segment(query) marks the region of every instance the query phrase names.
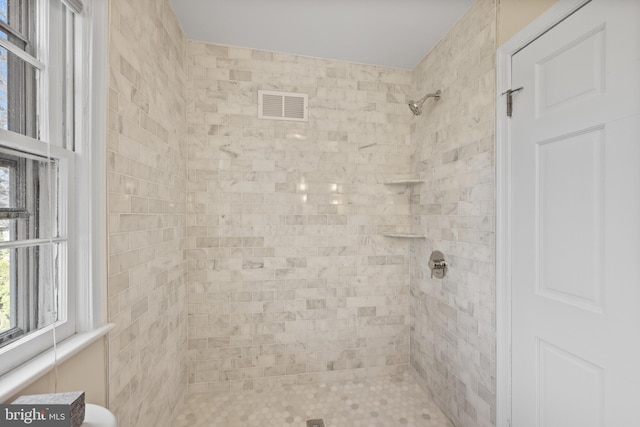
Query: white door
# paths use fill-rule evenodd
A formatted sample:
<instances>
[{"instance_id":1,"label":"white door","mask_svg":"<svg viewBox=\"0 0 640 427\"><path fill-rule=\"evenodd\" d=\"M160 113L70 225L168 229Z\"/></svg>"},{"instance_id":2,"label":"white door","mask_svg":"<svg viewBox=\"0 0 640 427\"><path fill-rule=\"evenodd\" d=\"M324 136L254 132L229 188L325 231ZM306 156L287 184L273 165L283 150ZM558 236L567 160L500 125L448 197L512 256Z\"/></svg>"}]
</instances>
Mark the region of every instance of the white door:
<instances>
[{"instance_id":1,"label":"white door","mask_svg":"<svg viewBox=\"0 0 640 427\"><path fill-rule=\"evenodd\" d=\"M594 0L513 56L512 75L513 88L525 87L513 95L514 111L511 121L512 303L512 427L640 427L640 0Z\"/></svg>"}]
</instances>

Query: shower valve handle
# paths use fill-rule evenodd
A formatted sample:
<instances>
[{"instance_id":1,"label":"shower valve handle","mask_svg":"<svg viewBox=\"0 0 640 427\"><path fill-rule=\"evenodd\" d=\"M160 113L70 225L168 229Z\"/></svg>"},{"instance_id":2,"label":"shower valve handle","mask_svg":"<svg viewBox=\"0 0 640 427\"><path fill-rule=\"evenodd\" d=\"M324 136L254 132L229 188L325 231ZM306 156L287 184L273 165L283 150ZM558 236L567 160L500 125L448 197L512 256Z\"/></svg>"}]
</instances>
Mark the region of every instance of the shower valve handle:
<instances>
[{"instance_id":1,"label":"shower valve handle","mask_svg":"<svg viewBox=\"0 0 640 427\"><path fill-rule=\"evenodd\" d=\"M446 276L448 269L448 265L446 261L442 252L438 251L434 251L431 255L428 265L431 270L431 278L435 278L442 279Z\"/></svg>"}]
</instances>

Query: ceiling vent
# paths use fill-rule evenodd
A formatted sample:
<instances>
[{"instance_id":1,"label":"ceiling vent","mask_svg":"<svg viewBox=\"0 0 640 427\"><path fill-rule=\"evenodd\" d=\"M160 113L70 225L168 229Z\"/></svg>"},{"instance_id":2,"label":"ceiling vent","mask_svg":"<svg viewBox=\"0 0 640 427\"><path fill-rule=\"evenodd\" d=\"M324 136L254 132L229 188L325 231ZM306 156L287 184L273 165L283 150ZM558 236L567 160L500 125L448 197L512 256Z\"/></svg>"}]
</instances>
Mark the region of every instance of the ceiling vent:
<instances>
[{"instance_id":1,"label":"ceiling vent","mask_svg":"<svg viewBox=\"0 0 640 427\"><path fill-rule=\"evenodd\" d=\"M279 120L304 121L308 121L308 95L306 94L284 92L266 91L258 91L259 98L258 103L258 118L262 119Z\"/></svg>"}]
</instances>

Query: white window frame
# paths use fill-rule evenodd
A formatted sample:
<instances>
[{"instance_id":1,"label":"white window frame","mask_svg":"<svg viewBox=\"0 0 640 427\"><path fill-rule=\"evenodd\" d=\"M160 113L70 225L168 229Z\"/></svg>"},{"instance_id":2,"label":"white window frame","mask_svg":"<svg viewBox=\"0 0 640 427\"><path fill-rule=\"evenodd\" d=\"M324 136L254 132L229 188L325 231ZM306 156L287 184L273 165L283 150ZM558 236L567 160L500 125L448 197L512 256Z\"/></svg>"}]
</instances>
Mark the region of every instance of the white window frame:
<instances>
[{"instance_id":1,"label":"white window frame","mask_svg":"<svg viewBox=\"0 0 640 427\"><path fill-rule=\"evenodd\" d=\"M64 114L74 117L75 151L66 150L54 144L48 144L51 127L49 110L53 100L49 96L48 82L52 80L46 67L47 61L49 25L48 20L48 7L50 0L36 0L37 8L37 60L41 69L38 90L39 141L16 133L0 129L0 144L5 147L56 159L59 163L59 179L62 184L58 202L62 214L61 235L67 237L67 255L65 280L58 286L64 300L59 309L59 321L52 325L30 333L0 349L0 388L5 388L5 393L0 393L0 401L11 393L35 380L61 361L52 349L62 343L64 357L68 357L86 346L88 339L95 340L107 333L110 327L98 327L106 322L105 265L106 206L104 141L106 134L106 68L107 0L83 0L84 9L74 20L74 69L75 78L73 104ZM42 358L50 354L53 362L42 363ZM37 365L38 369L30 369L29 364Z\"/></svg>"}]
</instances>

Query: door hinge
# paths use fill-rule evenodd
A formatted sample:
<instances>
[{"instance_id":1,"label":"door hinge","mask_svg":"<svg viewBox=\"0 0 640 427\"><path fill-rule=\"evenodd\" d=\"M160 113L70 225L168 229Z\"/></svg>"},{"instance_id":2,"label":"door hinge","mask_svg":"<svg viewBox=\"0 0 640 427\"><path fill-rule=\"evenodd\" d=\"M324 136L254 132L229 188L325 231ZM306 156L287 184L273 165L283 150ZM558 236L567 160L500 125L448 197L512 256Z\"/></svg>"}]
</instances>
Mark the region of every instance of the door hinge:
<instances>
[{"instance_id":1,"label":"door hinge","mask_svg":"<svg viewBox=\"0 0 640 427\"><path fill-rule=\"evenodd\" d=\"M501 94L507 96L507 115L508 117L512 117L513 109L513 98L512 94L516 92L520 91L524 89L524 87L520 87L516 89L510 89L503 93Z\"/></svg>"}]
</instances>

